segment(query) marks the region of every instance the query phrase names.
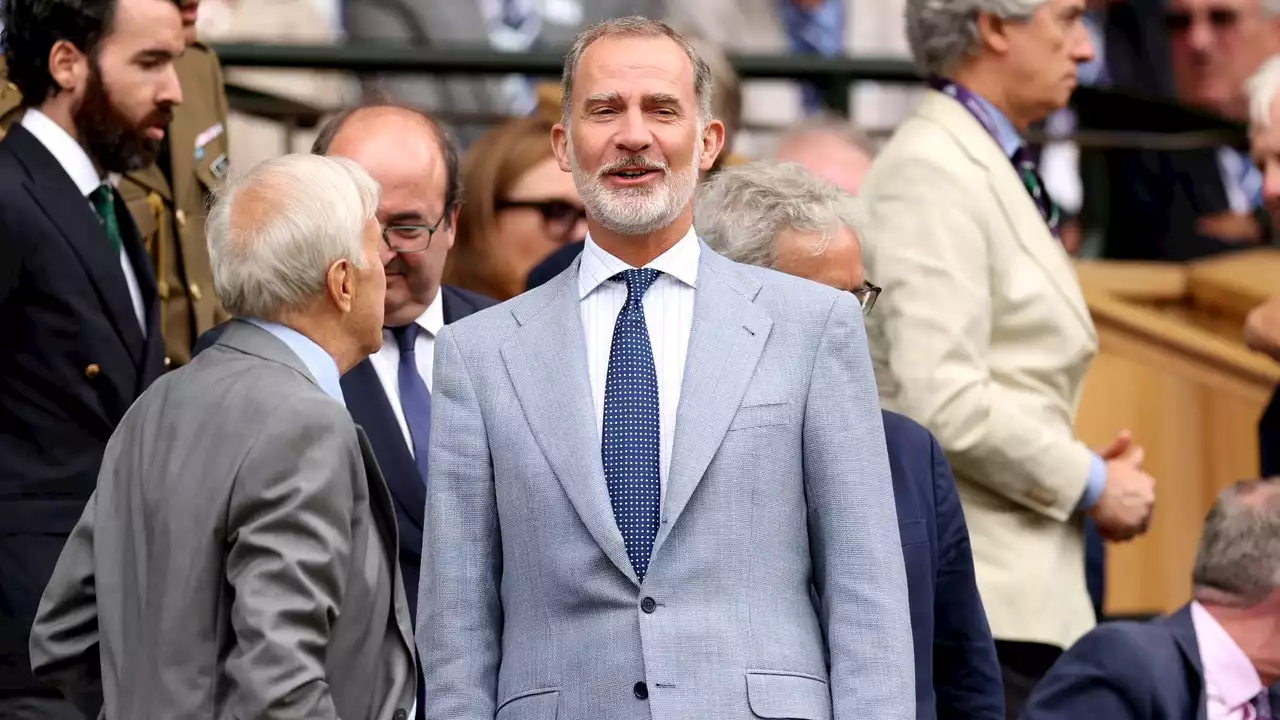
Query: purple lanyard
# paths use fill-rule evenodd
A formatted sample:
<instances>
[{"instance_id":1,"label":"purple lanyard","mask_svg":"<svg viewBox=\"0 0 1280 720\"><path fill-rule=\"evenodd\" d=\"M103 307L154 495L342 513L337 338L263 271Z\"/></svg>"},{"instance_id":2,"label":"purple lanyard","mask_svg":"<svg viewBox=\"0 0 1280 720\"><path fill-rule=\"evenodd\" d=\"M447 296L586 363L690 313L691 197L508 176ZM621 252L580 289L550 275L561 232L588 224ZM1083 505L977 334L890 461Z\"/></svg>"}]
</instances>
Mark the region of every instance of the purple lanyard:
<instances>
[{"instance_id":1,"label":"purple lanyard","mask_svg":"<svg viewBox=\"0 0 1280 720\"><path fill-rule=\"evenodd\" d=\"M946 94L959 102L971 113L998 144L998 131L994 122L979 100L972 92L955 82L947 79L934 76L929 79L928 83L931 88L939 92Z\"/></svg>"}]
</instances>

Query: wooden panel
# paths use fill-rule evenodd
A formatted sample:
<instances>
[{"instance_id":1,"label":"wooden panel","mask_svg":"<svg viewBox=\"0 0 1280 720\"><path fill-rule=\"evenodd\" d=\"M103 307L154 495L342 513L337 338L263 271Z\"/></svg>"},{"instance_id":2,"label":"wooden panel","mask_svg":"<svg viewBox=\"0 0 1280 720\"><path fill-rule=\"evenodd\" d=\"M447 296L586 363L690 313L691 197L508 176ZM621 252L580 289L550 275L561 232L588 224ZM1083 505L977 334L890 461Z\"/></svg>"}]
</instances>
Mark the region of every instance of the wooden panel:
<instances>
[{"instance_id":1,"label":"wooden panel","mask_svg":"<svg viewBox=\"0 0 1280 720\"><path fill-rule=\"evenodd\" d=\"M1146 451L1145 468L1158 480L1157 510L1149 533L1134 542L1109 545L1106 609L1113 613L1168 612L1188 601L1190 590L1190 574L1203 517L1221 487L1257 473L1257 421L1274 387L1280 382L1280 366L1244 348L1237 326L1224 316L1225 306L1204 309L1168 302L1172 284L1164 267L1151 280L1135 282L1133 297L1145 294L1155 302L1147 306L1086 284L1085 294L1099 332L1100 352L1087 379L1076 426L1081 439L1095 447L1106 447L1121 429L1128 428Z\"/></svg>"}]
</instances>

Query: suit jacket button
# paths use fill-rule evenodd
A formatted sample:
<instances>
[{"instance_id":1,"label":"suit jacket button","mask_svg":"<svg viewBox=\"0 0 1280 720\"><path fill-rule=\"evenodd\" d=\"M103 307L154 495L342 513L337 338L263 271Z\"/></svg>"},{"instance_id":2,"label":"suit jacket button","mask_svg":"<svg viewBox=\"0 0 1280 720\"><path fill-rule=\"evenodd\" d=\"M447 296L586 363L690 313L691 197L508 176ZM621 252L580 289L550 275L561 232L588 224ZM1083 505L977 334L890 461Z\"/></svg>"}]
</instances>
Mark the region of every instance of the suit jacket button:
<instances>
[{"instance_id":1,"label":"suit jacket button","mask_svg":"<svg viewBox=\"0 0 1280 720\"><path fill-rule=\"evenodd\" d=\"M636 698L643 700L647 699L649 695L647 688L644 682L636 682L633 688L633 691Z\"/></svg>"},{"instance_id":2,"label":"suit jacket button","mask_svg":"<svg viewBox=\"0 0 1280 720\"><path fill-rule=\"evenodd\" d=\"M202 292L198 284L194 283L191 283L188 288L190 297L194 300L198 301L202 299Z\"/></svg>"},{"instance_id":3,"label":"suit jacket button","mask_svg":"<svg viewBox=\"0 0 1280 720\"><path fill-rule=\"evenodd\" d=\"M408 714L406 710L402 709L397 709L393 714L393 720L407 720Z\"/></svg>"},{"instance_id":4,"label":"suit jacket button","mask_svg":"<svg viewBox=\"0 0 1280 720\"><path fill-rule=\"evenodd\" d=\"M175 219L179 230L184 229L186 222L185 213L183 209L178 209L175 213Z\"/></svg>"},{"instance_id":5,"label":"suit jacket button","mask_svg":"<svg viewBox=\"0 0 1280 720\"><path fill-rule=\"evenodd\" d=\"M96 378L101 372L100 366L96 363L89 363L84 370L84 376L89 380Z\"/></svg>"},{"instance_id":6,"label":"suit jacket button","mask_svg":"<svg viewBox=\"0 0 1280 720\"><path fill-rule=\"evenodd\" d=\"M657 605L656 601L651 597L644 597L641 603L641 607L642 611L648 614L655 612Z\"/></svg>"}]
</instances>

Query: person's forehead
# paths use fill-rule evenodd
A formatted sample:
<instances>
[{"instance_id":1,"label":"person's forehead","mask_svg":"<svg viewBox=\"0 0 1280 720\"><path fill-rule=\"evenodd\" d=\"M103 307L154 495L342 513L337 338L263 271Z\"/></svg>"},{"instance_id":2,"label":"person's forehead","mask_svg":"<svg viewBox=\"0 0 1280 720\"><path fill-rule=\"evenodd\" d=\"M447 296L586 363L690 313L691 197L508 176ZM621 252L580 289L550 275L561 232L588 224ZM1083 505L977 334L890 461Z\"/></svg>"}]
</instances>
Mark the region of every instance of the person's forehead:
<instances>
[{"instance_id":1,"label":"person's forehead","mask_svg":"<svg viewBox=\"0 0 1280 720\"><path fill-rule=\"evenodd\" d=\"M119 0L112 20L110 34L103 40L146 42L158 39L168 39L176 32L181 33L182 27L180 9L170 0Z\"/></svg>"},{"instance_id":2,"label":"person's forehead","mask_svg":"<svg viewBox=\"0 0 1280 720\"><path fill-rule=\"evenodd\" d=\"M1260 0L1167 0L1167 10L1182 11L1215 10L1241 10L1251 6L1257 6Z\"/></svg>"},{"instance_id":3,"label":"person's forehead","mask_svg":"<svg viewBox=\"0 0 1280 720\"><path fill-rule=\"evenodd\" d=\"M619 86L635 83L669 86L665 89L693 93L693 68L689 57L675 41L666 37L607 37L596 41L586 48L579 62L575 89L583 90L581 97L597 93L624 89Z\"/></svg>"}]
</instances>

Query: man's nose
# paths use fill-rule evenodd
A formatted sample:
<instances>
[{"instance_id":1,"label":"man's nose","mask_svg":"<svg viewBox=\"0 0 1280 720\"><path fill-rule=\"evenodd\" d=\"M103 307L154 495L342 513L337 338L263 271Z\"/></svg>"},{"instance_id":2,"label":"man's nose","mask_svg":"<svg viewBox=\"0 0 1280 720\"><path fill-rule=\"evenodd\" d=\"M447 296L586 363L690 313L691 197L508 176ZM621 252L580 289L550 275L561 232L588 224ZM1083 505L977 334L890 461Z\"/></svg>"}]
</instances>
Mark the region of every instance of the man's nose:
<instances>
[{"instance_id":1,"label":"man's nose","mask_svg":"<svg viewBox=\"0 0 1280 720\"><path fill-rule=\"evenodd\" d=\"M616 137L616 142L619 148L635 153L648 148L652 143L652 133L649 128L642 110L636 108L626 113L621 120L622 124Z\"/></svg>"},{"instance_id":2,"label":"man's nose","mask_svg":"<svg viewBox=\"0 0 1280 720\"><path fill-rule=\"evenodd\" d=\"M174 64L170 64L164 72L156 99L158 105L176 106L182 104L183 98L180 81Z\"/></svg>"}]
</instances>

